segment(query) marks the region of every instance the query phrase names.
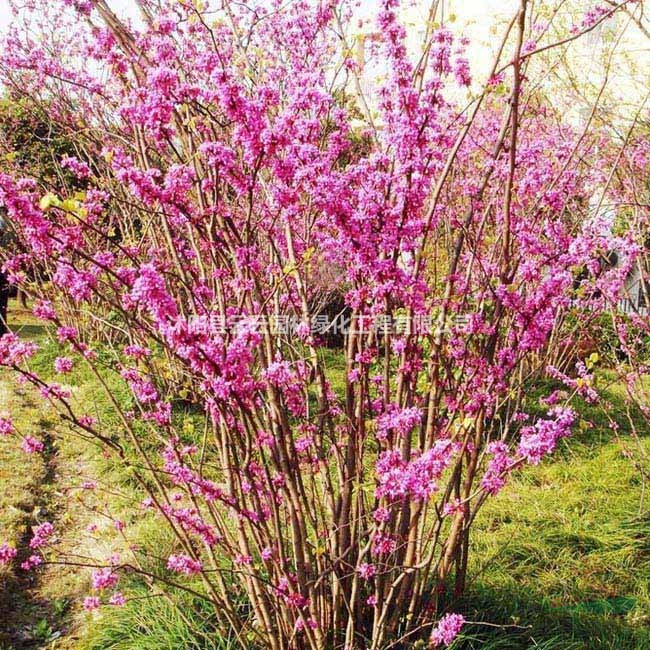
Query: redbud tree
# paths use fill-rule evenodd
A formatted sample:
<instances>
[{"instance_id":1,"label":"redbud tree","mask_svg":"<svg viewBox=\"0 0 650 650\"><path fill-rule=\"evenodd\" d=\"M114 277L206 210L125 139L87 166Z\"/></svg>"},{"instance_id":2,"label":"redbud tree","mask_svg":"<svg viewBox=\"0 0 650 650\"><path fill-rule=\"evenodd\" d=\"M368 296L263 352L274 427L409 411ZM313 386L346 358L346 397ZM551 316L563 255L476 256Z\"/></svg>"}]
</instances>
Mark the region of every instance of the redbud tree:
<instances>
[{"instance_id":1,"label":"redbud tree","mask_svg":"<svg viewBox=\"0 0 650 650\"><path fill-rule=\"evenodd\" d=\"M123 604L122 573L143 572L156 590L186 589L209 602L220 630L245 648L401 648L424 637L434 645L450 643L463 624L461 615L444 613L465 588L470 531L481 505L524 463L538 464L572 431L574 395L594 396L587 367L578 380L550 368L568 387L545 396L544 415L528 399L529 380L543 370L556 326L568 312L594 315L615 305L638 248L633 230L615 231L588 209L605 173L593 146L608 134L579 131L546 104L529 75L536 54L554 46L524 0L504 32L486 85L472 89L465 42L436 21L437 1L416 51L394 0L380 2L363 62L355 55L355 9L341 1L254 2L137 0L138 16L121 20L104 0L28 2L17 11L0 60L5 91L49 119L75 151L54 160L61 173L49 180L27 175L9 160L0 178L0 198L15 245L2 250L9 280L26 290L61 349L52 369L62 377L56 384L29 366L37 345L9 333L0 340L0 361L38 389L76 433L100 445L114 466L127 468L144 498L119 527L128 539L129 525L142 517L156 522L174 544L154 571L138 545L94 568L87 608ZM106 390L118 426L100 421L65 385L65 374L84 365ZM35 527L26 569L57 560L55 526ZM578 39L618 10L616 3L586 14L566 40ZM334 291L345 298L342 320L322 322L322 297ZM25 451L39 453L43 442L15 429L9 418L1 420L4 435L22 435ZM340 353L323 352L330 327L343 327L344 345ZM602 263L612 249L626 251L616 269ZM17 551L4 544L0 560L13 562ZM125 399L111 390L118 382L129 390ZM370 68L382 77L369 87Z\"/></svg>"}]
</instances>

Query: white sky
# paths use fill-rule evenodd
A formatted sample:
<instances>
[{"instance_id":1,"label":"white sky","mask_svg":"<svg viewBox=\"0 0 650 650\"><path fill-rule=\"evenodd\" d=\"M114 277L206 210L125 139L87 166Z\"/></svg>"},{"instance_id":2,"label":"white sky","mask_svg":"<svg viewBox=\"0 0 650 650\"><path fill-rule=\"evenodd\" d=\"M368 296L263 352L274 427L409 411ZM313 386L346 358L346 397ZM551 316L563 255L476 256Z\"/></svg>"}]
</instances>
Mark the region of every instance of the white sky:
<instances>
[{"instance_id":1,"label":"white sky","mask_svg":"<svg viewBox=\"0 0 650 650\"><path fill-rule=\"evenodd\" d=\"M473 75L479 83L486 74L492 61L492 54L499 41L502 30L498 28L511 18L519 5L519 0L441 0L446 20L454 16L453 29L470 37L471 43L468 53ZM628 29L613 68L612 85L616 86L614 95L622 99L624 104L638 102L638 97L646 94L650 86L650 40L643 36L635 27ZM589 81L596 87L602 74L598 39L583 38L572 48L571 67L577 74L581 84ZM403 18L406 28L414 34L426 23L429 0L403 0ZM134 0L108 0L111 7L120 15L138 15ZM569 0L566 6L572 6L576 12L569 21L579 20L579 15L587 8L600 4L602 0ZM0 0L0 34L5 31L12 17L7 0ZM372 15L382 0L361 0L360 15Z\"/></svg>"},{"instance_id":2,"label":"white sky","mask_svg":"<svg viewBox=\"0 0 650 650\"><path fill-rule=\"evenodd\" d=\"M518 4L518 0L445 0L444 4L447 4L447 11L456 13L460 16L472 16L478 18L500 14L510 14ZM108 0L111 7L119 14L126 14L133 11L134 4L132 0ZM0 0L0 31L4 31L8 25L11 19L11 14L7 0ZM363 4L371 7L378 4L378 0L362 0Z\"/></svg>"}]
</instances>

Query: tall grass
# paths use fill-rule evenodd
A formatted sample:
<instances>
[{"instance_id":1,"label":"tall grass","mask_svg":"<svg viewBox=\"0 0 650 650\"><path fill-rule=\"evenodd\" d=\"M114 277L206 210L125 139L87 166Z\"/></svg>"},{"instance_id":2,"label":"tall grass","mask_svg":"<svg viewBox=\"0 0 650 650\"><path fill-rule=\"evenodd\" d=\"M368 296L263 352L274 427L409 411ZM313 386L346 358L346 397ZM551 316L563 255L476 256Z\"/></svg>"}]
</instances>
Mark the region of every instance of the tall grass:
<instances>
[{"instance_id":1,"label":"tall grass","mask_svg":"<svg viewBox=\"0 0 650 650\"><path fill-rule=\"evenodd\" d=\"M214 618L212 612L200 599L179 591L172 594L173 602L162 597L154 597L145 585L134 583L127 591L127 595L130 599L125 606L116 608L104 608L96 620L89 626L86 634L78 646L78 650L240 650L242 646L233 639L223 638L213 626Z\"/></svg>"},{"instance_id":2,"label":"tall grass","mask_svg":"<svg viewBox=\"0 0 650 650\"><path fill-rule=\"evenodd\" d=\"M602 409L582 403L580 409L581 422L573 438L563 442L554 459L537 467L526 468L494 499L488 501L480 514L471 542L469 578L470 589L464 601L452 605L473 622L455 644L454 649L637 650L650 649L650 518L643 476L622 453L622 446L610 429ZM242 648L241 642L220 637L209 608L197 597L179 590L172 593L172 600L152 595L148 586L134 579L125 590L131 599L124 608L104 608L97 618L89 618L78 650L233 650ZM87 369L80 364L68 381L75 385L75 398L82 401L111 428L120 426L114 410ZM611 415L620 422L623 444L629 435L623 391L606 371L599 376L612 410ZM148 520L138 525L143 556L160 557L171 551L168 543ZM345 370L336 351L325 350L334 390L341 390ZM33 361L34 369L47 376L58 353L54 346L45 346ZM650 426L638 412L633 412L643 448L650 454ZM109 462L97 457L96 462L104 475L128 492L131 477L110 475ZM105 378L121 402L131 399L110 370ZM529 410L534 410L537 393L548 392L548 386L531 388Z\"/></svg>"}]
</instances>

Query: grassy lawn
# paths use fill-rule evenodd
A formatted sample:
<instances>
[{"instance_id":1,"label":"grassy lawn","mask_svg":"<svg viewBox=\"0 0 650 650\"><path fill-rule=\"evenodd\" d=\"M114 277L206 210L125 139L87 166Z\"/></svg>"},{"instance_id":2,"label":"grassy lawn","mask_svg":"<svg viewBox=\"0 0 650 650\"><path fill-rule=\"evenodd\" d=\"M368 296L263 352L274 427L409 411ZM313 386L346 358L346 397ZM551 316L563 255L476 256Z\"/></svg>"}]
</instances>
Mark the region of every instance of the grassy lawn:
<instances>
[{"instance_id":1,"label":"grassy lawn","mask_svg":"<svg viewBox=\"0 0 650 650\"><path fill-rule=\"evenodd\" d=\"M639 413L632 413L641 438L631 440L622 389L614 383L605 389L614 419L622 423L619 440L613 435L601 408L580 404L581 422L574 437L564 440L554 459L518 473L498 496L488 501L479 516L473 533L469 572L469 590L465 601L454 606L473 622L454 648L639 650L650 647L650 500L643 474L623 452L627 448L650 454L650 426ZM240 647L215 633L211 615L200 600L179 592L173 595L180 608L163 598L152 598L147 586L134 576L122 585L133 599L123 608L106 608L96 617L38 611L50 629L75 621L74 640L50 647L89 650L143 650L161 648L172 650L233 650ZM29 524L33 523L54 485L49 485L47 460L23 455L14 439L0 440L0 523L3 538L18 543ZM110 460L73 441L52 451L56 470L81 477L89 467L124 494L124 513L134 511L127 504L130 497L139 499L127 475L111 469ZM0 411L13 410L20 430L42 430L51 424L24 395L7 381L0 381ZM74 373L75 397L109 426L119 426L109 403L89 373L80 368ZM51 571L40 578L40 595L78 604L85 581L76 576L56 578ZM143 548L155 548L158 558L171 551L163 532L149 521L129 522ZM88 516L65 496L54 498L59 518L75 533L85 527ZM325 350L335 390L341 391L344 368L339 354ZM15 327L25 335L45 340L45 331L24 316ZM46 347L34 362L40 372L50 369L57 350ZM12 606L6 597L14 577L0 573L0 594L4 583L5 605ZM108 530L100 542L104 553L116 542ZM601 382L612 380L606 372L601 373Z\"/></svg>"},{"instance_id":2,"label":"grassy lawn","mask_svg":"<svg viewBox=\"0 0 650 650\"><path fill-rule=\"evenodd\" d=\"M470 648L637 649L650 648L650 503L642 474L623 453L623 448L636 448L637 442L629 440L629 432L622 426L620 442L613 436L600 409L581 404L581 430L572 438L564 441L553 461L525 469L494 499L486 503L473 534L473 552L470 556L473 583L464 607L470 620L522 627L490 628L477 625L470 630L464 646ZM606 390L617 420L623 423L625 409L619 385ZM641 434L640 447L650 454L649 424L637 412L635 420Z\"/></svg>"},{"instance_id":3,"label":"grassy lawn","mask_svg":"<svg viewBox=\"0 0 650 650\"><path fill-rule=\"evenodd\" d=\"M632 460L622 454L623 447L635 448L624 425L617 441L600 407L580 406L582 421L574 438L565 440L553 460L520 472L495 500L488 501L479 518L473 538L470 572L470 592L460 607L469 620L492 624L470 626L455 648L518 648L639 650L650 647L650 518L644 483ZM172 648L227 648L232 646L210 633L210 621L197 600L182 611L191 612L189 621L163 600L146 600L122 610L113 610L92 627L82 647L89 650L167 647ZM605 391L614 409L612 416L624 423L625 408L620 387L614 384ZM643 437L650 433L649 425L637 414L635 420ZM641 437L640 444L650 454L650 438ZM344 371L335 357L337 375ZM142 585L134 583L132 593L137 594Z\"/></svg>"}]
</instances>

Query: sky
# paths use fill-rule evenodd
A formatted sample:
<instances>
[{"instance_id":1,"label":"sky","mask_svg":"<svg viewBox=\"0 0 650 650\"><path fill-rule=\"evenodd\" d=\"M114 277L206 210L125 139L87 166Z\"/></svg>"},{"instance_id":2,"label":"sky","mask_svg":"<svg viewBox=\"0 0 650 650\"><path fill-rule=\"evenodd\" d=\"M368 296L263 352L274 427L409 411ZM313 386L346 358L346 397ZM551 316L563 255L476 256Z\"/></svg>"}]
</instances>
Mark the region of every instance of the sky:
<instances>
[{"instance_id":1,"label":"sky","mask_svg":"<svg viewBox=\"0 0 650 650\"><path fill-rule=\"evenodd\" d=\"M518 3L517 0L445 0L449 10L463 16L470 16L475 18L479 18L497 14L507 14L514 10ZM7 27L11 19L11 14L7 0L0 0L0 31L4 31ZM123 14L133 10L133 0L108 0L111 7L118 13ZM376 0L362 0L363 4L368 6L369 8L377 4Z\"/></svg>"},{"instance_id":2,"label":"sky","mask_svg":"<svg viewBox=\"0 0 650 650\"><path fill-rule=\"evenodd\" d=\"M471 42L468 52L473 75L479 84L486 77L502 31L499 27L508 22L517 9L520 0L441 0L446 20L451 20L453 29L469 37ZM650 40L633 28L626 31L625 39L620 48L622 52L616 59L612 84L613 93L623 105L634 103L639 95L644 94L650 87ZM598 35L595 40L583 39L571 50L571 65L580 76L580 80L587 80L597 87L603 72L599 67ZM430 0L403 0L405 26L414 36L426 23ZM134 0L107 0L118 15L137 15ZM0 34L6 30L11 19L8 0L0 0ZM568 0L565 6L571 6L580 13L587 8L599 4L601 0ZM361 15L372 14L380 4L380 0L361 0ZM568 17L572 21L578 17L574 14Z\"/></svg>"}]
</instances>

